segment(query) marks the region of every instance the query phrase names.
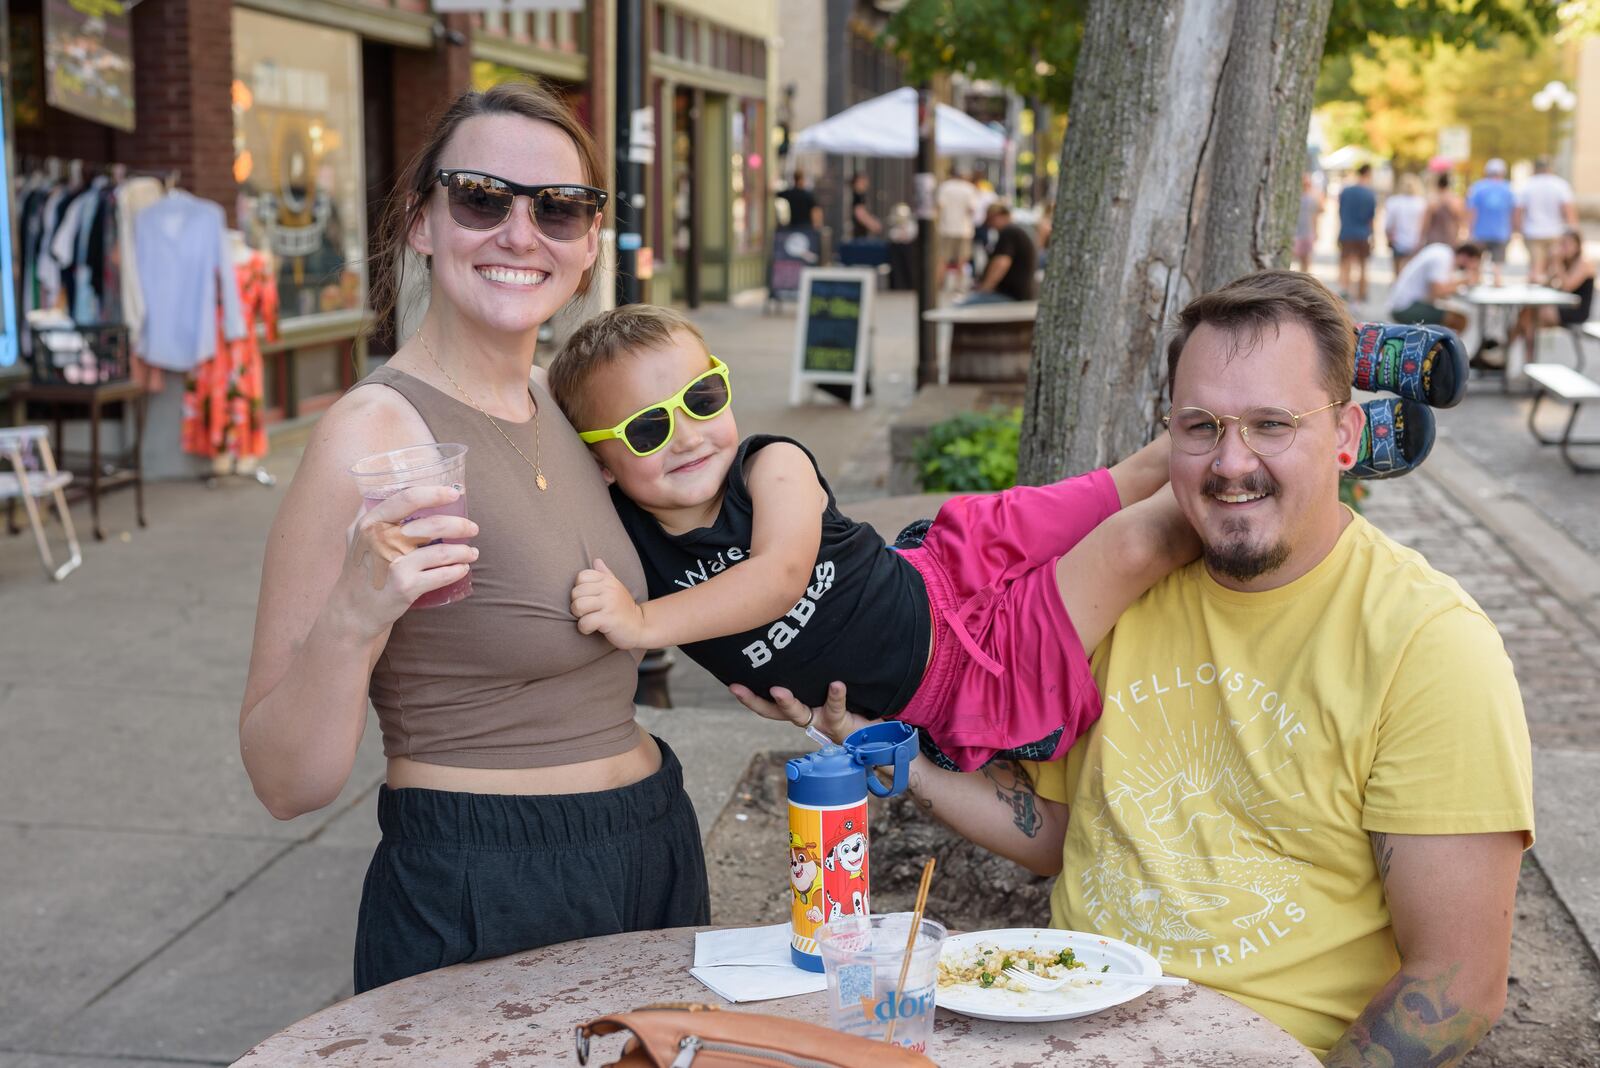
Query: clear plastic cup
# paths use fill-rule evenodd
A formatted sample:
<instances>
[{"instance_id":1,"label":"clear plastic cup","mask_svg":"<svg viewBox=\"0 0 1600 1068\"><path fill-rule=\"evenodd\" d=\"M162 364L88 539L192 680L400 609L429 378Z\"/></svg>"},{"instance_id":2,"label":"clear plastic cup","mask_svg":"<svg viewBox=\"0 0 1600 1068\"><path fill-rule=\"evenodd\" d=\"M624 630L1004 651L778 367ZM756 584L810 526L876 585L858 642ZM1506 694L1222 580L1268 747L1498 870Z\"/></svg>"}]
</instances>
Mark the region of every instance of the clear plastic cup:
<instances>
[{"instance_id":1,"label":"clear plastic cup","mask_svg":"<svg viewBox=\"0 0 1600 1068\"><path fill-rule=\"evenodd\" d=\"M434 515L468 516L464 478L466 445L454 443L430 443L373 455L359 461L349 469L361 492L364 502L363 511L369 510L395 494L412 487L450 485L460 490L460 496L453 502L437 507L423 509L406 517L405 522ZM472 592L471 573L449 585L422 595L412 603L411 608L437 607L465 599ZM465 543L466 539L440 539L449 543Z\"/></svg>"},{"instance_id":2,"label":"clear plastic cup","mask_svg":"<svg viewBox=\"0 0 1600 1068\"><path fill-rule=\"evenodd\" d=\"M816 932L826 978L830 1024L836 1030L883 1042L891 1019L895 1020L893 1044L925 1053L932 1034L939 958L946 931L942 923L922 918L903 987L899 981L912 921L912 913L894 913L868 917L850 913L823 926Z\"/></svg>"}]
</instances>

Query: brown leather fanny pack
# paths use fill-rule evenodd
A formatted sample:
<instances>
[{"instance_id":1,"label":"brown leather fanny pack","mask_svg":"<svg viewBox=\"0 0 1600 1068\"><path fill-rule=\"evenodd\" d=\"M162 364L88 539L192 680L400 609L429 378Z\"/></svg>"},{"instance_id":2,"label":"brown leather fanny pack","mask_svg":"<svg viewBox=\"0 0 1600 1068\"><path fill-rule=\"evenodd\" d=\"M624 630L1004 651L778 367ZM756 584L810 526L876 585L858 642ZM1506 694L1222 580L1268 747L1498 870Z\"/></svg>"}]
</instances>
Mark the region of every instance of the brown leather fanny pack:
<instances>
[{"instance_id":1,"label":"brown leather fanny pack","mask_svg":"<svg viewBox=\"0 0 1600 1068\"><path fill-rule=\"evenodd\" d=\"M719 1009L711 1004L674 1004L644 1007L630 1012L599 1017L575 1028L578 1063L588 1065L590 1038L627 1031L633 1034L620 1059L611 1063L620 1068L757 1068L762 1065L789 1068L910 1068L935 1064L923 1054L784 1017Z\"/></svg>"}]
</instances>

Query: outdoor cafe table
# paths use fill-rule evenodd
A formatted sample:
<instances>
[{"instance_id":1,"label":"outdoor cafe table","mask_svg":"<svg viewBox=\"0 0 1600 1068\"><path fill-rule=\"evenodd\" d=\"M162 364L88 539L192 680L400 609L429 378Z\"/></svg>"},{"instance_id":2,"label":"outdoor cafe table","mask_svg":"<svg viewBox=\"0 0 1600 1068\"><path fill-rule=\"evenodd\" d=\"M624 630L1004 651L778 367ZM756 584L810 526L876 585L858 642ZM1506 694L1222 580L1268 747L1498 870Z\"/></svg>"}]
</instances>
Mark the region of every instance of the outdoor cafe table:
<instances>
[{"instance_id":1,"label":"outdoor cafe table","mask_svg":"<svg viewBox=\"0 0 1600 1068\"><path fill-rule=\"evenodd\" d=\"M923 320L936 324L936 346L939 385L947 384L953 377L960 381L1026 381L1031 355L1032 331L1038 310L1037 301L1006 301L934 308L923 312Z\"/></svg>"},{"instance_id":2,"label":"outdoor cafe table","mask_svg":"<svg viewBox=\"0 0 1600 1068\"><path fill-rule=\"evenodd\" d=\"M317 1068L575 1064L573 1027L594 1017L659 1002L721 1002L687 972L693 957L695 927L593 938L428 973L381 987L332 1006L263 1041L235 1063L243 1068L313 1065ZM972 1066L1115 1064L1121 1066L1318 1066L1317 1059L1283 1030L1234 1000L1201 986L1155 989L1120 1006L1083 1019L1051 1023L1001 1023L970 1019L940 1009L928 1055L939 1065ZM825 998L819 993L731 1007L826 1024ZM609 1036L592 1042L590 1064L610 1064L620 1053L623 1036Z\"/></svg>"},{"instance_id":3,"label":"outdoor cafe table","mask_svg":"<svg viewBox=\"0 0 1600 1068\"><path fill-rule=\"evenodd\" d=\"M1487 310L1490 306L1508 308L1513 320L1523 307L1546 307L1577 306L1581 302L1577 295L1541 285L1514 284L1498 286L1478 285L1467 289L1461 295L1461 299L1477 308L1479 341L1476 355L1483 351ZM1525 354L1524 349L1507 344L1505 355L1506 361L1504 384L1507 389L1522 376Z\"/></svg>"}]
</instances>

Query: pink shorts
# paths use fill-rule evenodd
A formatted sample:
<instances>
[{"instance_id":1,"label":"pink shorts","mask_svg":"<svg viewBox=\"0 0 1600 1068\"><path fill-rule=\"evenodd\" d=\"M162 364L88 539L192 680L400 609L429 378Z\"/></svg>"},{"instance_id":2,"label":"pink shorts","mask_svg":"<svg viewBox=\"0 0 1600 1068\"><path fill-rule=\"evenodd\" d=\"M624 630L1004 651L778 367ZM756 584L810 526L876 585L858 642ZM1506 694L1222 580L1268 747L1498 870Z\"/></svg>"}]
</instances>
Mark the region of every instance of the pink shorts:
<instances>
[{"instance_id":1,"label":"pink shorts","mask_svg":"<svg viewBox=\"0 0 1600 1068\"><path fill-rule=\"evenodd\" d=\"M1054 562L1121 505L1111 474L1103 469L1041 487L1017 487L998 494L956 497L944 504L921 546L903 554L925 579L932 617L933 652L920 687L896 718L925 730L933 742L965 772L978 769L997 752L1037 743L1060 731L1054 753L1040 753L1041 759L1062 755L1100 715L1102 705L1083 646L1060 598Z\"/></svg>"}]
</instances>

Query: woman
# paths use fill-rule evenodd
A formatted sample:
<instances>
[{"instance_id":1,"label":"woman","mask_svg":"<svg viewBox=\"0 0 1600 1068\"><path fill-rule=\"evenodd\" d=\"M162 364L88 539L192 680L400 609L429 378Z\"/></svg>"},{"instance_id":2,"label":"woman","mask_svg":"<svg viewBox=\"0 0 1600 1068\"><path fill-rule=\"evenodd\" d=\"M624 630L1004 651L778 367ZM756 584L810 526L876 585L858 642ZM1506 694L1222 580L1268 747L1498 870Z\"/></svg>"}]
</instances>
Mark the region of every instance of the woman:
<instances>
[{"instance_id":1,"label":"woman","mask_svg":"<svg viewBox=\"0 0 1600 1068\"><path fill-rule=\"evenodd\" d=\"M1530 363L1535 359L1537 330L1542 327L1567 326L1585 323L1590 317L1595 285L1596 267L1584 254L1581 234L1575 230L1568 230L1558 237L1552 270L1545 279L1534 279L1556 289L1579 296L1579 303L1574 306L1553 307L1549 306L1523 308L1507 343L1508 347L1521 338L1526 346L1526 358Z\"/></svg>"},{"instance_id":2,"label":"woman","mask_svg":"<svg viewBox=\"0 0 1600 1068\"><path fill-rule=\"evenodd\" d=\"M1452 192L1451 176L1447 173L1442 173L1437 177L1435 193L1429 200L1423 215L1421 246L1440 243L1455 247L1460 243L1466 209L1460 198Z\"/></svg>"},{"instance_id":3,"label":"woman","mask_svg":"<svg viewBox=\"0 0 1600 1068\"><path fill-rule=\"evenodd\" d=\"M388 207L378 266L399 265L407 247L426 261L430 303L419 330L390 360L335 404L318 425L270 534L240 731L242 756L257 795L274 816L285 820L333 802L351 773L370 693L383 734L388 770L377 808L383 836L366 876L357 930L355 967L357 992L430 969L603 933L708 922L708 894L698 829L674 754L633 721L634 660L597 636L580 636L567 608L573 576L598 556L643 597L643 575L594 464L532 367L538 328L589 285L604 194L592 139L562 104L532 85L512 84L458 98L408 167ZM451 487L412 488L363 511L350 466L371 454L431 441L466 443L471 519L445 515L405 519L456 499ZM471 575L473 593L454 605L408 610L413 600ZM392 322L399 268L379 278L375 321Z\"/></svg>"},{"instance_id":4,"label":"woman","mask_svg":"<svg viewBox=\"0 0 1600 1068\"><path fill-rule=\"evenodd\" d=\"M1422 245L1422 225L1426 207L1420 180L1416 175L1407 173L1399 180L1397 192L1388 198L1385 204L1385 234L1394 259L1393 272L1397 278L1405 265Z\"/></svg>"}]
</instances>

